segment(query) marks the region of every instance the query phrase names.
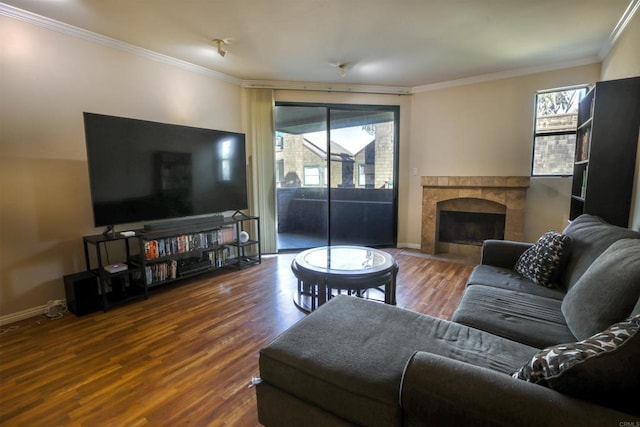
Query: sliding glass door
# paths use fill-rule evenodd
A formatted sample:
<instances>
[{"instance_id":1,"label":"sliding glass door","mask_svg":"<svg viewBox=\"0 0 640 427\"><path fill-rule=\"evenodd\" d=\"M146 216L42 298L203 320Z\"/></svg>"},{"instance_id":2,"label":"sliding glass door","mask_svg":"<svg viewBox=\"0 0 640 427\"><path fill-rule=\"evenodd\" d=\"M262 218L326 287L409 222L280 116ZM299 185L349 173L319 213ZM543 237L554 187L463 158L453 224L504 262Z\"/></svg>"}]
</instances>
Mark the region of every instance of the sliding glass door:
<instances>
[{"instance_id":1,"label":"sliding glass door","mask_svg":"<svg viewBox=\"0 0 640 427\"><path fill-rule=\"evenodd\" d=\"M376 106L285 104L276 104L275 118L276 124L275 144L278 244L278 250L296 250L325 245L395 246L397 235L397 171L398 107Z\"/></svg>"},{"instance_id":2,"label":"sliding glass door","mask_svg":"<svg viewBox=\"0 0 640 427\"><path fill-rule=\"evenodd\" d=\"M276 105L275 110L275 146L277 245L279 251L306 248L327 245L329 229L327 175L328 171L326 159L327 121L327 107L284 105Z\"/></svg>"}]
</instances>

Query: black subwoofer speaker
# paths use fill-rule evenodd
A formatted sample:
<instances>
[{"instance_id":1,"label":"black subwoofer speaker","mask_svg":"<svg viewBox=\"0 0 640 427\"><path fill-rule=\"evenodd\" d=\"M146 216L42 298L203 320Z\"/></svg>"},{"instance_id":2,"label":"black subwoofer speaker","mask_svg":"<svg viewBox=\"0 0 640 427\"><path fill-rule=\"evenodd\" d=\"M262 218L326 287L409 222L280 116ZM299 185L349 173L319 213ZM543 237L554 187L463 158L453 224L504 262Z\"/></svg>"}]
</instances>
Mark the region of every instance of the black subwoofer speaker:
<instances>
[{"instance_id":1,"label":"black subwoofer speaker","mask_svg":"<svg viewBox=\"0 0 640 427\"><path fill-rule=\"evenodd\" d=\"M81 272L64 276L64 281L67 306L70 311L78 316L85 315L97 311L101 309L101 303L98 287L97 277L93 274L89 272Z\"/></svg>"}]
</instances>

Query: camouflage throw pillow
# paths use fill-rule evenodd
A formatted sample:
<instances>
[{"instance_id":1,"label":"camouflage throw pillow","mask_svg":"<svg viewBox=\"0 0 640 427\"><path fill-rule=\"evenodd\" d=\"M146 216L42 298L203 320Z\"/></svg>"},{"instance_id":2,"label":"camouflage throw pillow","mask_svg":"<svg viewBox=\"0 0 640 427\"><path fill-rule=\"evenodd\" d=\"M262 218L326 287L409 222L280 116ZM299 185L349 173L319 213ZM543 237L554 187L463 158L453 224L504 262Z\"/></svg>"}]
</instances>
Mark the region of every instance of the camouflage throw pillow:
<instances>
[{"instance_id":1,"label":"camouflage throw pillow","mask_svg":"<svg viewBox=\"0 0 640 427\"><path fill-rule=\"evenodd\" d=\"M564 235L554 231L549 231L540 237L537 242L520 256L514 268L517 273L537 284L547 287L553 287L559 275L561 267L569 254L571 241L569 236Z\"/></svg>"},{"instance_id":2,"label":"camouflage throw pillow","mask_svg":"<svg viewBox=\"0 0 640 427\"><path fill-rule=\"evenodd\" d=\"M512 374L512 377L544 386L554 390L631 413L638 414L640 407L636 401L637 387L640 382L640 329L640 314L611 326L607 329L584 340L572 343L555 345L541 350L524 366Z\"/></svg>"}]
</instances>

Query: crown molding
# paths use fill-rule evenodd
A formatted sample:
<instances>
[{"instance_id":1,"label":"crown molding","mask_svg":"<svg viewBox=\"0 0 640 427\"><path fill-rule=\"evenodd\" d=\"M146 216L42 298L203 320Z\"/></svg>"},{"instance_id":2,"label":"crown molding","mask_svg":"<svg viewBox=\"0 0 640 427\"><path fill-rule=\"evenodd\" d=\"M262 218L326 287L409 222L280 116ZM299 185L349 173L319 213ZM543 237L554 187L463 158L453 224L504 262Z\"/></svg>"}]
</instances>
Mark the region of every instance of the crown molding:
<instances>
[{"instance_id":1,"label":"crown molding","mask_svg":"<svg viewBox=\"0 0 640 427\"><path fill-rule=\"evenodd\" d=\"M612 31L607 42L600 51L598 56L602 61L608 55L620 36L624 31L631 20L637 11L640 7L640 0L631 0L625 11Z\"/></svg>"},{"instance_id":2,"label":"crown molding","mask_svg":"<svg viewBox=\"0 0 640 427\"><path fill-rule=\"evenodd\" d=\"M93 32L30 12L8 5L4 3L0 3L0 15L2 15L45 28L49 30L79 38L83 40L99 44L129 53L158 62L174 66L190 71L216 78L216 79L239 85L241 80L223 73L166 55Z\"/></svg>"},{"instance_id":3,"label":"crown molding","mask_svg":"<svg viewBox=\"0 0 640 427\"><path fill-rule=\"evenodd\" d=\"M478 83L498 80L516 77L563 69L593 64L601 62L601 59L597 57L589 57L572 61L568 61L533 67L523 68L475 76L471 77L419 86L412 88L412 93L417 93L430 91Z\"/></svg>"},{"instance_id":4,"label":"crown molding","mask_svg":"<svg viewBox=\"0 0 640 427\"><path fill-rule=\"evenodd\" d=\"M395 86L348 84L329 83L307 82L273 81L246 80L242 82L242 87L247 88L264 88L278 90L320 91L329 92L363 93L374 94L407 95L411 94L411 88L407 87Z\"/></svg>"},{"instance_id":5,"label":"crown molding","mask_svg":"<svg viewBox=\"0 0 640 427\"><path fill-rule=\"evenodd\" d=\"M599 57L595 56L571 61L560 62L553 64L511 70L475 76L414 87L357 85L305 82L267 81L242 80L242 88L267 88L277 90L290 90L315 91L364 93L379 94L406 95L478 83L528 75L544 72L593 64L601 62Z\"/></svg>"}]
</instances>

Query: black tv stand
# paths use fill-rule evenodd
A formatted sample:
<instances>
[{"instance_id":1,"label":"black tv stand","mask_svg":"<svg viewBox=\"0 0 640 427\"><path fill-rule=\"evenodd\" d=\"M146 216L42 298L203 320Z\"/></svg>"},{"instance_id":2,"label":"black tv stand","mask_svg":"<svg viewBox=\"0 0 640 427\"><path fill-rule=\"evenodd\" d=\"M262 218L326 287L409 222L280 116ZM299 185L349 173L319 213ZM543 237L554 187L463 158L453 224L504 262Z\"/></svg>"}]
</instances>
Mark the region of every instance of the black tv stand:
<instances>
[{"instance_id":1,"label":"black tv stand","mask_svg":"<svg viewBox=\"0 0 640 427\"><path fill-rule=\"evenodd\" d=\"M190 226L196 225L218 223L224 222L224 216L216 214L204 217L196 217L178 218L154 223L144 224L144 231L158 231Z\"/></svg>"},{"instance_id":2,"label":"black tv stand","mask_svg":"<svg viewBox=\"0 0 640 427\"><path fill-rule=\"evenodd\" d=\"M166 228L149 230L145 229L135 229L131 235L116 234L113 227L108 227L104 234L83 236L86 270L96 276L98 289L96 293L102 295L102 308L106 312L110 307L138 299L147 298L150 289L161 287L188 277L223 268L242 269L249 266L261 263L260 232L259 217L243 215L235 217L212 216L196 218L190 218L186 221L170 221ZM102 255L108 253L107 245L124 245L125 259L117 263L126 265L126 269L114 271L110 269L112 261L104 260ZM244 230L249 228L254 238L242 241L240 237ZM89 247L95 248L95 257L90 256ZM97 265L91 263L94 257L97 261Z\"/></svg>"}]
</instances>

